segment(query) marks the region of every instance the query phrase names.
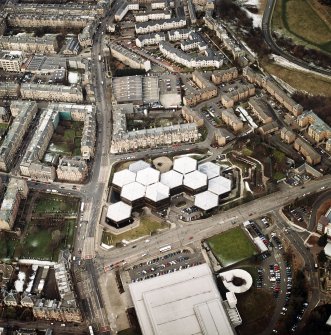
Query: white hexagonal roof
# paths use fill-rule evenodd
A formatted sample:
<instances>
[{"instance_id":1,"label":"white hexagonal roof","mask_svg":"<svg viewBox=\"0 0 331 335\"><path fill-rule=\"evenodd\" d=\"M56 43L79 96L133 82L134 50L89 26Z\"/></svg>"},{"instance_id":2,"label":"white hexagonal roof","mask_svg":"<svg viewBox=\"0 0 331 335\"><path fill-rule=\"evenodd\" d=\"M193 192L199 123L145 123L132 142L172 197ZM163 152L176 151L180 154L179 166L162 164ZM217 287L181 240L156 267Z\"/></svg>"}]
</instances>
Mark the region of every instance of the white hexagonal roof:
<instances>
[{"instance_id":1,"label":"white hexagonal roof","mask_svg":"<svg viewBox=\"0 0 331 335\"><path fill-rule=\"evenodd\" d=\"M121 201L118 202L110 205L109 206L107 212L107 218L108 218L116 222L119 222L130 218L131 216L132 208L133 207Z\"/></svg>"},{"instance_id":2,"label":"white hexagonal roof","mask_svg":"<svg viewBox=\"0 0 331 335\"><path fill-rule=\"evenodd\" d=\"M217 164L211 162L207 162L202 164L201 163L198 167L198 170L203 173L207 175L208 179L211 179L216 177L220 175L220 166Z\"/></svg>"},{"instance_id":3,"label":"white hexagonal roof","mask_svg":"<svg viewBox=\"0 0 331 335\"><path fill-rule=\"evenodd\" d=\"M203 173L196 170L192 172L185 175L184 176L184 185L194 190L194 189L198 189L202 187L207 185L207 175L206 175Z\"/></svg>"},{"instance_id":4,"label":"white hexagonal roof","mask_svg":"<svg viewBox=\"0 0 331 335\"><path fill-rule=\"evenodd\" d=\"M170 193L170 188L167 186L159 182L157 182L157 183L147 186L146 190L145 197L155 202L157 202L168 198Z\"/></svg>"},{"instance_id":5,"label":"white hexagonal roof","mask_svg":"<svg viewBox=\"0 0 331 335\"><path fill-rule=\"evenodd\" d=\"M183 174L186 174L196 170L197 166L197 160L194 159L190 157L181 157L174 160L173 169Z\"/></svg>"},{"instance_id":6,"label":"white hexagonal roof","mask_svg":"<svg viewBox=\"0 0 331 335\"><path fill-rule=\"evenodd\" d=\"M209 210L218 206L218 196L215 194L209 191L205 191L205 192L200 193L195 196L195 200L194 205L203 210Z\"/></svg>"},{"instance_id":7,"label":"white hexagonal roof","mask_svg":"<svg viewBox=\"0 0 331 335\"><path fill-rule=\"evenodd\" d=\"M132 172L127 169L117 172L115 172L113 177L112 184L121 187L125 186L124 185L129 183L135 181L136 175L136 173Z\"/></svg>"},{"instance_id":8,"label":"white hexagonal roof","mask_svg":"<svg viewBox=\"0 0 331 335\"><path fill-rule=\"evenodd\" d=\"M167 172L161 174L161 182L166 185L171 189L182 185L183 183L183 174L173 170L171 170Z\"/></svg>"},{"instance_id":9,"label":"white hexagonal roof","mask_svg":"<svg viewBox=\"0 0 331 335\"><path fill-rule=\"evenodd\" d=\"M222 176L220 176L209 180L208 189L210 191L218 195L222 195L222 194L230 192L232 188L232 181Z\"/></svg>"},{"instance_id":10,"label":"white hexagonal roof","mask_svg":"<svg viewBox=\"0 0 331 335\"><path fill-rule=\"evenodd\" d=\"M142 160L137 160L139 161L134 162L129 165L129 170L136 173L137 172L143 169L150 167L150 164Z\"/></svg>"},{"instance_id":11,"label":"white hexagonal roof","mask_svg":"<svg viewBox=\"0 0 331 335\"><path fill-rule=\"evenodd\" d=\"M154 183L158 182L159 180L160 175L160 171L150 167L138 171L136 177L136 181L142 184L143 185L147 186Z\"/></svg>"},{"instance_id":12,"label":"white hexagonal roof","mask_svg":"<svg viewBox=\"0 0 331 335\"><path fill-rule=\"evenodd\" d=\"M130 201L134 201L142 198L146 195L145 194L146 187L141 184L137 182L133 182L123 186L121 192L120 196Z\"/></svg>"}]
</instances>

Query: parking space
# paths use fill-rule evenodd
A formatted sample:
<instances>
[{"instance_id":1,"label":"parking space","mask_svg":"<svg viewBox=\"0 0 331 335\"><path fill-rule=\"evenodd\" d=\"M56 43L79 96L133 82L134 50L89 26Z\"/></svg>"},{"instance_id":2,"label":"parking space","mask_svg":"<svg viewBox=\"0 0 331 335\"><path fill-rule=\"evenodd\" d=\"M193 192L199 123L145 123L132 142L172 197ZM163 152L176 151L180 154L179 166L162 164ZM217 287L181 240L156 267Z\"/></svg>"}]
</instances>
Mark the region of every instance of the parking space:
<instances>
[{"instance_id":1,"label":"parking space","mask_svg":"<svg viewBox=\"0 0 331 335\"><path fill-rule=\"evenodd\" d=\"M188 250L185 249L183 250L174 251L132 266L128 269L130 277L132 282L140 281L155 277L169 273L179 271L205 262L201 253L192 253Z\"/></svg>"}]
</instances>

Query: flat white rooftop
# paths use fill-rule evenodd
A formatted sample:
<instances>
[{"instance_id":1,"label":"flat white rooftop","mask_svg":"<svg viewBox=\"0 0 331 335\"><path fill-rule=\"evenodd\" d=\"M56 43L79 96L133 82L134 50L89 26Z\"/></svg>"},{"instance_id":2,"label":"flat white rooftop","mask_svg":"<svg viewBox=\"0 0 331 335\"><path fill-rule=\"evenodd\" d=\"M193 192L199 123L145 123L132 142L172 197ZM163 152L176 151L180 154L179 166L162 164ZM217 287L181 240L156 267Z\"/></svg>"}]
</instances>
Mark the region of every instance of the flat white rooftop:
<instances>
[{"instance_id":1,"label":"flat white rooftop","mask_svg":"<svg viewBox=\"0 0 331 335\"><path fill-rule=\"evenodd\" d=\"M161 174L161 182L166 185L171 189L181 186L183 183L183 175L180 173L176 171L172 170L169 171Z\"/></svg>"},{"instance_id":2,"label":"flat white rooftop","mask_svg":"<svg viewBox=\"0 0 331 335\"><path fill-rule=\"evenodd\" d=\"M208 162L201 164L198 166L198 170L203 173L207 175L208 179L214 178L220 175L220 166L217 164L211 162Z\"/></svg>"},{"instance_id":3,"label":"flat white rooftop","mask_svg":"<svg viewBox=\"0 0 331 335\"><path fill-rule=\"evenodd\" d=\"M136 177L136 181L142 184L143 185L147 186L154 183L158 182L160 177L160 171L150 167L143 169L138 171Z\"/></svg>"},{"instance_id":4,"label":"flat white rooftop","mask_svg":"<svg viewBox=\"0 0 331 335\"><path fill-rule=\"evenodd\" d=\"M170 191L169 187L159 182L156 183L148 186L147 185L145 197L155 202L156 202L169 198Z\"/></svg>"},{"instance_id":5,"label":"flat white rooftop","mask_svg":"<svg viewBox=\"0 0 331 335\"><path fill-rule=\"evenodd\" d=\"M137 160L139 161L134 162L129 165L129 170L136 173L137 172L143 169L150 167L150 164L142 160Z\"/></svg>"},{"instance_id":6,"label":"flat white rooftop","mask_svg":"<svg viewBox=\"0 0 331 335\"><path fill-rule=\"evenodd\" d=\"M135 181L136 175L137 174L126 169L123 170L118 172L115 172L113 177L112 184L117 186L121 188L126 184L130 183L134 181Z\"/></svg>"},{"instance_id":7,"label":"flat white rooftop","mask_svg":"<svg viewBox=\"0 0 331 335\"><path fill-rule=\"evenodd\" d=\"M194 159L190 157L181 157L174 160L174 162L173 169L183 174L186 174L195 170L196 170L197 166L197 161Z\"/></svg>"},{"instance_id":8,"label":"flat white rooftop","mask_svg":"<svg viewBox=\"0 0 331 335\"><path fill-rule=\"evenodd\" d=\"M145 194L146 187L141 184L137 182L133 182L123 186L121 192L121 197L126 199L130 201L134 201L139 199L144 198Z\"/></svg>"},{"instance_id":9,"label":"flat white rooftop","mask_svg":"<svg viewBox=\"0 0 331 335\"><path fill-rule=\"evenodd\" d=\"M195 200L194 205L203 210L209 210L218 206L218 201L219 199L217 195L209 191L206 191L195 195Z\"/></svg>"},{"instance_id":10,"label":"flat white rooftop","mask_svg":"<svg viewBox=\"0 0 331 335\"><path fill-rule=\"evenodd\" d=\"M198 189L207 185L207 175L206 175L203 173L196 170L192 172L185 175L184 176L184 185L193 190L194 190Z\"/></svg>"},{"instance_id":11,"label":"flat white rooftop","mask_svg":"<svg viewBox=\"0 0 331 335\"><path fill-rule=\"evenodd\" d=\"M142 331L143 335L190 335L194 334L223 335L233 335L234 333L225 310L222 304L222 300L211 272L210 267L206 264L201 264L190 268L139 282L129 284L129 288Z\"/></svg>"},{"instance_id":12,"label":"flat white rooftop","mask_svg":"<svg viewBox=\"0 0 331 335\"><path fill-rule=\"evenodd\" d=\"M220 196L221 195L230 192L232 188L232 181L222 176L220 176L209 180L208 186L208 190Z\"/></svg>"},{"instance_id":13,"label":"flat white rooftop","mask_svg":"<svg viewBox=\"0 0 331 335\"><path fill-rule=\"evenodd\" d=\"M107 218L111 219L112 221L119 222L130 218L132 210L132 207L129 205L121 201L118 202L110 205L109 206L107 212Z\"/></svg>"}]
</instances>

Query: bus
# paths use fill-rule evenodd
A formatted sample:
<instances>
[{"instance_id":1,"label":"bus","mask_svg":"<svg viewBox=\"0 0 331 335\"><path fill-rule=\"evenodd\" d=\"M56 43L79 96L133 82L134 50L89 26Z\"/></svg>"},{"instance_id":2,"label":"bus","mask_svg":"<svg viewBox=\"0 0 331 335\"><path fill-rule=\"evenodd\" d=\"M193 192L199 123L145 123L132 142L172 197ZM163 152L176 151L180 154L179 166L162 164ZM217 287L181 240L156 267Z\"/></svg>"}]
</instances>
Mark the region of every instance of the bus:
<instances>
[{"instance_id":1,"label":"bus","mask_svg":"<svg viewBox=\"0 0 331 335\"><path fill-rule=\"evenodd\" d=\"M88 327L90 335L94 335L94 332L92 326L90 326Z\"/></svg>"},{"instance_id":2,"label":"bus","mask_svg":"<svg viewBox=\"0 0 331 335\"><path fill-rule=\"evenodd\" d=\"M162 254L163 253L171 250L171 245L166 245L168 246L161 247L159 250Z\"/></svg>"},{"instance_id":3,"label":"bus","mask_svg":"<svg viewBox=\"0 0 331 335\"><path fill-rule=\"evenodd\" d=\"M84 202L82 202L80 208L80 212L83 212L84 210L85 205Z\"/></svg>"}]
</instances>

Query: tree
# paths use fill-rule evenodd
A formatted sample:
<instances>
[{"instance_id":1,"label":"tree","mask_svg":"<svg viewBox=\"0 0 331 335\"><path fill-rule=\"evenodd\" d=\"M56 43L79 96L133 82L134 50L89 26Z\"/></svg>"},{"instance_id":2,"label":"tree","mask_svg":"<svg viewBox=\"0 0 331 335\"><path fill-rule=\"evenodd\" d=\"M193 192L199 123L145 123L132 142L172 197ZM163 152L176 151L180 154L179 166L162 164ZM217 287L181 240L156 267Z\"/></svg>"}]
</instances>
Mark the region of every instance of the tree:
<instances>
[{"instance_id":1,"label":"tree","mask_svg":"<svg viewBox=\"0 0 331 335\"><path fill-rule=\"evenodd\" d=\"M321 235L317 242L318 246L323 247L325 247L326 246L328 237L327 234L322 234L324 235Z\"/></svg>"},{"instance_id":2,"label":"tree","mask_svg":"<svg viewBox=\"0 0 331 335\"><path fill-rule=\"evenodd\" d=\"M327 257L324 251L325 250L321 250L318 255L317 258L320 263L325 263L327 261Z\"/></svg>"}]
</instances>

